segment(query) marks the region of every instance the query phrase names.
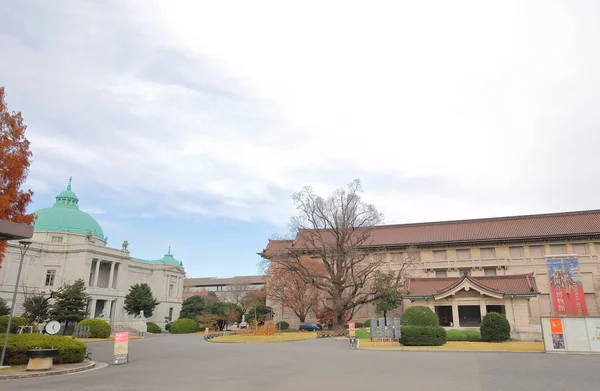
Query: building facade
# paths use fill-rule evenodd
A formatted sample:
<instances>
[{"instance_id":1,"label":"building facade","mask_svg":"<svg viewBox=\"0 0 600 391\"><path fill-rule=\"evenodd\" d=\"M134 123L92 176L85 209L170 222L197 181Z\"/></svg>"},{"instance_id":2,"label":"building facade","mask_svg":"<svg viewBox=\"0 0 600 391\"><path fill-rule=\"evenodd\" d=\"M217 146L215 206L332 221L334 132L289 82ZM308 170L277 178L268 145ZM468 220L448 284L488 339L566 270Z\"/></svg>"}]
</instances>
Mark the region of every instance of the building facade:
<instances>
[{"instance_id":1,"label":"building facade","mask_svg":"<svg viewBox=\"0 0 600 391\"><path fill-rule=\"evenodd\" d=\"M413 305L426 305L436 312L443 326L454 328L478 327L483 316L490 311L505 313L512 327L514 339L531 339L540 337L540 316L557 315L599 315L600 301L600 210L428 223L378 226L371 231L371 250L386 259L381 268L398 271L406 261L410 263L405 280L403 305L395 312L400 315L404 308ZM267 259L302 246L297 238L293 241L271 241L260 255ZM359 322L377 316L372 306L366 305L355 315L354 320ZM290 311L283 308L282 318L295 326L298 322ZM276 308L278 303L269 303Z\"/></svg>"},{"instance_id":2,"label":"building facade","mask_svg":"<svg viewBox=\"0 0 600 391\"><path fill-rule=\"evenodd\" d=\"M128 243L124 241L121 249L108 247L102 228L94 218L79 209L79 199L71 189L71 180L67 189L56 196L54 206L36 211L32 243L25 254L17 299L16 314L22 313L22 302L29 295L39 294L48 295L65 283L69 283L82 278L86 285L86 291L90 298L88 305L89 317L103 317L114 326L128 327L135 320L135 316L127 314L124 310L124 301L130 287L137 283L148 283L154 295L160 303L155 309L153 315L146 319L164 327L166 318L176 320L180 313L185 273L182 262L176 260L170 252L156 260L146 260L132 257L128 249ZM21 256L19 245L17 241L9 241L6 255L0 270L0 296L10 303L16 280Z\"/></svg>"},{"instance_id":3,"label":"building facade","mask_svg":"<svg viewBox=\"0 0 600 391\"><path fill-rule=\"evenodd\" d=\"M237 276L229 278L216 278L212 277L204 278L184 278L183 296L184 300L192 296L198 295L203 296L213 291L217 297L222 301L237 303L243 295L254 290L258 290L264 287L263 276L255 275L257 276Z\"/></svg>"}]
</instances>

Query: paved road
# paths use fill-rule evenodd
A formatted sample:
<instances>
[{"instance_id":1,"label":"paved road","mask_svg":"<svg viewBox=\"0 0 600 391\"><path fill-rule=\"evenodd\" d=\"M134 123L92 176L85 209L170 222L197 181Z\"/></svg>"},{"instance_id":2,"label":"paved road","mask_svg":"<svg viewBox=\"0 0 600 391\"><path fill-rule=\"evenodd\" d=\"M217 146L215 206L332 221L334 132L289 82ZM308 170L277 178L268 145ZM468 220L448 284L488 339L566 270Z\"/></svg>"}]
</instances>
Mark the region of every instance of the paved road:
<instances>
[{"instance_id":1,"label":"paved road","mask_svg":"<svg viewBox=\"0 0 600 391\"><path fill-rule=\"evenodd\" d=\"M393 390L404 389L445 391L464 390L561 390L600 391L600 356L576 355L486 353L357 351L349 349L345 341L317 340L271 344L227 344L207 343L198 335L165 335L130 341L131 363L120 366L112 366L82 374L21 380L0 381L0 390L23 391L39 390L50 391L105 391L109 390L124 391L142 390L147 391L188 391L198 389L249 391L368 390ZM93 360L111 362L112 343L92 343Z\"/></svg>"}]
</instances>

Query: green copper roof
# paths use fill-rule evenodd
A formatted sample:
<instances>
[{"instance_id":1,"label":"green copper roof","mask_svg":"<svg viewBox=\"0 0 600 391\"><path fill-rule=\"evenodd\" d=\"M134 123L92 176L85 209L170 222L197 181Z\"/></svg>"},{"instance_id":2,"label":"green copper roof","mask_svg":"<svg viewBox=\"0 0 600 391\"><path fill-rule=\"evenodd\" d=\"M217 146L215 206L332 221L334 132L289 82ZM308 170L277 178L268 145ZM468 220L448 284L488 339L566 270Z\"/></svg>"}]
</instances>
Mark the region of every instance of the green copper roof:
<instances>
[{"instance_id":1,"label":"green copper roof","mask_svg":"<svg viewBox=\"0 0 600 391\"><path fill-rule=\"evenodd\" d=\"M80 210L78 204L79 200L77 196L71 189L71 184L72 178L69 178L69 183L66 189L56 196L56 200L53 206L49 208L45 208L34 212L37 217L34 224L34 231L53 231L73 233L85 235L90 231L93 236L105 240L103 231L101 227L95 219L88 214Z\"/></svg>"},{"instance_id":2,"label":"green copper roof","mask_svg":"<svg viewBox=\"0 0 600 391\"><path fill-rule=\"evenodd\" d=\"M165 254L163 258L158 260L147 260L139 258L131 258L137 261L152 264L162 264L176 266L183 266L183 263L175 259L171 253L169 245L169 250L167 254Z\"/></svg>"}]
</instances>

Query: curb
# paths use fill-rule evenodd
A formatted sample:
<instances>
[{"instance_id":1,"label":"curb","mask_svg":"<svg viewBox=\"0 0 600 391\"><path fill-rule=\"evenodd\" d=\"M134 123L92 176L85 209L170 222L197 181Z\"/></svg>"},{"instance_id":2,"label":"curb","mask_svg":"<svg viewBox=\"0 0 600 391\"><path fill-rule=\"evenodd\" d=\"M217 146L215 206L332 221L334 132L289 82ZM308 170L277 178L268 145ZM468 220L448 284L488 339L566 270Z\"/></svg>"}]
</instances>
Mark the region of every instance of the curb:
<instances>
[{"instance_id":1,"label":"curb","mask_svg":"<svg viewBox=\"0 0 600 391\"><path fill-rule=\"evenodd\" d=\"M34 378L52 376L63 375L81 372L92 370L96 367L96 362L91 361L86 365L81 367L68 369L60 370L49 372L37 372L23 373L11 375L10 374L4 375L0 375L0 380L8 380L28 378Z\"/></svg>"},{"instance_id":2,"label":"curb","mask_svg":"<svg viewBox=\"0 0 600 391\"><path fill-rule=\"evenodd\" d=\"M434 352L465 353L517 353L538 354L542 354L546 352L542 351L521 351L499 350L452 350L430 349L404 349L382 348L358 348L357 350L382 351L405 352Z\"/></svg>"},{"instance_id":3,"label":"curb","mask_svg":"<svg viewBox=\"0 0 600 391\"><path fill-rule=\"evenodd\" d=\"M314 339L306 339L292 340L272 341L252 342L245 342L225 341L217 341L211 340L209 339L204 341L209 343L224 344L253 344L274 343L279 343L298 342L312 340Z\"/></svg>"}]
</instances>

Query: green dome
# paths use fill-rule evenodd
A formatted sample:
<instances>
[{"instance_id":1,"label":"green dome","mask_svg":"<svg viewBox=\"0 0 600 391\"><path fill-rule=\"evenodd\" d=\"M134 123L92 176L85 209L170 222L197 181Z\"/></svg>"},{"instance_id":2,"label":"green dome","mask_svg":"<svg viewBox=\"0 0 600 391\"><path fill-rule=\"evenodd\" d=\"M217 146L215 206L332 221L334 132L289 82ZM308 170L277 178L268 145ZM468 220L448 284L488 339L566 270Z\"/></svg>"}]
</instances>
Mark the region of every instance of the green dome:
<instances>
[{"instance_id":1,"label":"green dome","mask_svg":"<svg viewBox=\"0 0 600 391\"><path fill-rule=\"evenodd\" d=\"M34 225L34 231L53 231L74 233L85 235L89 232L95 237L105 240L103 230L96 220L88 214L80 210L78 204L79 199L75 193L71 191L71 177L67 189L56 195L56 201L52 207L39 210L33 213L37 216Z\"/></svg>"},{"instance_id":2,"label":"green dome","mask_svg":"<svg viewBox=\"0 0 600 391\"><path fill-rule=\"evenodd\" d=\"M132 258L135 260L141 262L153 264L163 264L175 266L183 266L182 262L175 259L171 253L170 247L169 245L169 250L167 254L164 255L162 259L156 260L149 260L138 258Z\"/></svg>"}]
</instances>

